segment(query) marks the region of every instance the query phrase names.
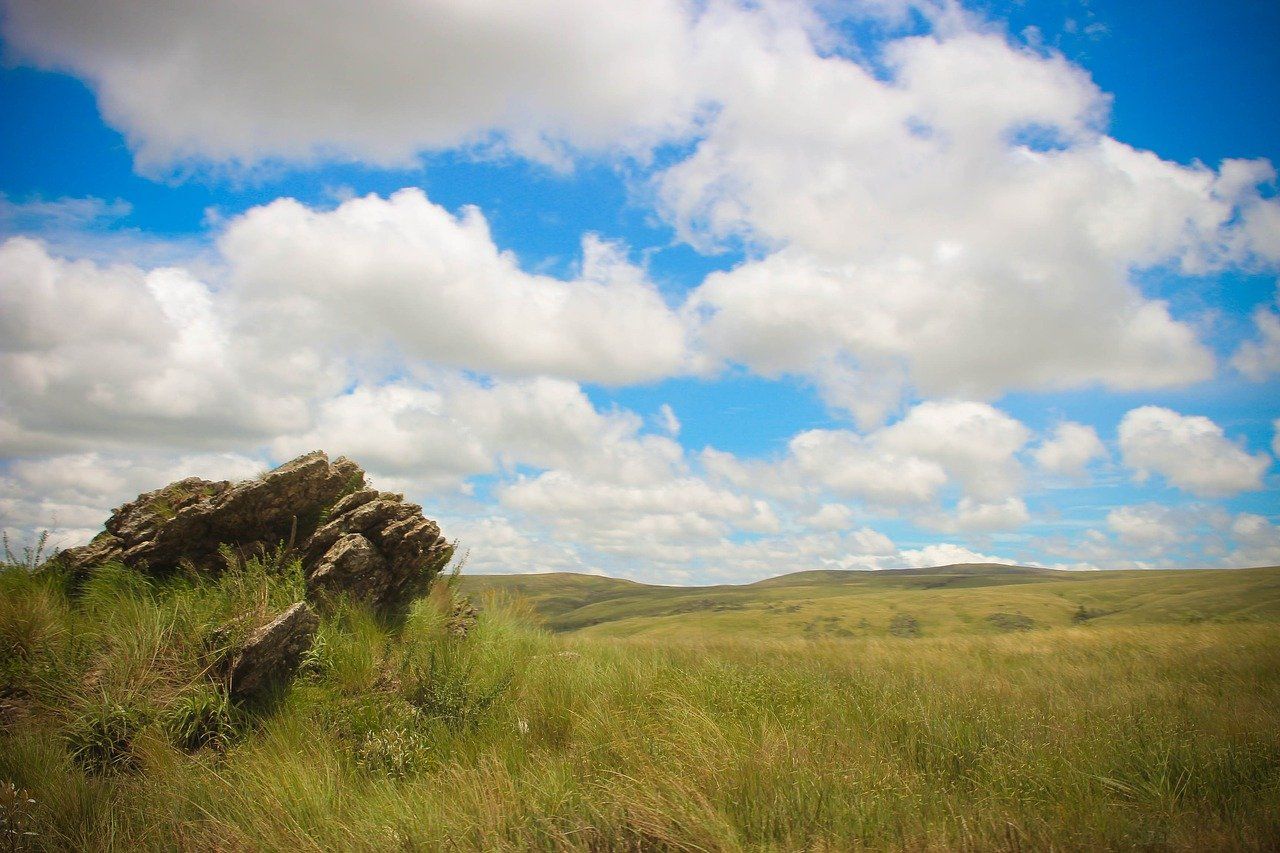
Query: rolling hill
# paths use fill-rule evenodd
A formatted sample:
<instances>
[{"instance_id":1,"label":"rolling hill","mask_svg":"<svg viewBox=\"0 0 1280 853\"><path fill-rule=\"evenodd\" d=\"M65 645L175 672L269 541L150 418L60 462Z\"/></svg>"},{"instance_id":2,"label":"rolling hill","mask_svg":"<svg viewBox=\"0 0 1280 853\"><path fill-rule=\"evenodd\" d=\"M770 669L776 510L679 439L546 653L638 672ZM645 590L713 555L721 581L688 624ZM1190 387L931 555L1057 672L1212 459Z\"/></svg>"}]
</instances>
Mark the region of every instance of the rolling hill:
<instances>
[{"instance_id":1,"label":"rolling hill","mask_svg":"<svg viewBox=\"0 0 1280 853\"><path fill-rule=\"evenodd\" d=\"M597 636L685 638L731 635L816 638L984 634L1088 624L1115 626L1211 622L1280 622L1280 569L1125 571L1084 573L990 564L964 564L925 569L881 571L805 571L749 584L696 587L655 586L619 579L567 573L464 577L463 589L475 595L504 594L526 598L551 630Z\"/></svg>"}]
</instances>

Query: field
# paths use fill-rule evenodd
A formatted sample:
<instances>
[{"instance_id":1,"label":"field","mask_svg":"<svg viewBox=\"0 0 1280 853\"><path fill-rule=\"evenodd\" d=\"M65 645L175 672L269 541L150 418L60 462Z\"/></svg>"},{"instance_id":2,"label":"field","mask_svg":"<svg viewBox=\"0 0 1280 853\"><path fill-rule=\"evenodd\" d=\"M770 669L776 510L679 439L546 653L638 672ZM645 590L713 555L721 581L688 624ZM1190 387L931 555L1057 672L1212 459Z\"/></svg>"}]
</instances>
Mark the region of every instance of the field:
<instances>
[{"instance_id":1,"label":"field","mask_svg":"<svg viewBox=\"0 0 1280 853\"><path fill-rule=\"evenodd\" d=\"M959 565L927 569L879 572L816 571L795 573L749 585L702 587L661 587L608 578L569 574L482 576L465 578L464 588L477 593L500 591L528 598L551 630L576 632L583 636L696 640L733 637L836 639L906 636L990 635L1010 631L1080 626L1103 627L1177 625L1204 623L1280 623L1280 569L1143 571L1078 573L996 565Z\"/></svg>"},{"instance_id":2,"label":"field","mask_svg":"<svg viewBox=\"0 0 1280 853\"><path fill-rule=\"evenodd\" d=\"M7 840L38 849L352 850L777 850L1278 849L1280 819L1280 570L1078 576L986 566L879 575L808 573L738 588L670 589L570 575L468 578L456 587L442 583L403 620L383 622L357 606L339 605L322 621L321 640L295 684L247 707L230 706L202 676L200 660L213 626L238 613L260 619L300 593L297 565L250 562L213 581L148 583L121 567L101 569L82 589L13 568L0 573L0 779L14 785L0 800ZM466 592L482 606L478 625L461 640L444 630L453 597Z\"/></svg>"}]
</instances>

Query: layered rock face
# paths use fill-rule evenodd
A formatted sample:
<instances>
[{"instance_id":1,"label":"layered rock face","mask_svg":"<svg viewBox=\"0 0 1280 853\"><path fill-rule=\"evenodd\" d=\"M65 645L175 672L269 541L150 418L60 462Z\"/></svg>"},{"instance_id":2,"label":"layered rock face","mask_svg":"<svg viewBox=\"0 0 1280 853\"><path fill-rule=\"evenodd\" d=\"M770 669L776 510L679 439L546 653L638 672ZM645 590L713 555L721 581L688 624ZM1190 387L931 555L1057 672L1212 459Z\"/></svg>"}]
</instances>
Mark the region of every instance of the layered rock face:
<instances>
[{"instance_id":1,"label":"layered rock face","mask_svg":"<svg viewBox=\"0 0 1280 853\"><path fill-rule=\"evenodd\" d=\"M325 523L311 537L303 554L309 592L346 592L383 607L393 607L425 592L426 587L452 555L452 546L444 540L436 523L423 517L421 507L403 502L403 496L371 489L364 489L343 497L332 508Z\"/></svg>"},{"instance_id":2,"label":"layered rock face","mask_svg":"<svg viewBox=\"0 0 1280 853\"><path fill-rule=\"evenodd\" d=\"M64 551L59 558L71 571L82 572L108 561L118 561L152 574L163 574L185 564L200 572L217 573L223 566L218 547L228 545L245 555L284 544L296 547L301 555L309 593L347 593L383 608L400 606L422 593L453 553L436 524L422 516L421 507L404 501L403 496L366 488L364 471L343 456L332 461L320 450L294 459L259 478L235 484L190 478L144 494L114 511L104 529L89 545Z\"/></svg>"},{"instance_id":3,"label":"layered rock face","mask_svg":"<svg viewBox=\"0 0 1280 853\"><path fill-rule=\"evenodd\" d=\"M89 545L63 551L57 560L78 575L112 560L151 574L163 574L184 566L210 575L225 568L219 549L226 544L245 557L285 545L300 555L309 599L323 600L335 595L349 595L385 610L399 610L424 591L452 556L453 548L418 505L406 503L402 495L366 488L364 470L343 456L332 461L319 450L294 459L259 478L235 484L188 478L142 495L113 512L104 529ZM262 626L210 673L224 679L230 696L240 701L270 686L289 682L313 643L320 620L308 602L299 601Z\"/></svg>"}]
</instances>

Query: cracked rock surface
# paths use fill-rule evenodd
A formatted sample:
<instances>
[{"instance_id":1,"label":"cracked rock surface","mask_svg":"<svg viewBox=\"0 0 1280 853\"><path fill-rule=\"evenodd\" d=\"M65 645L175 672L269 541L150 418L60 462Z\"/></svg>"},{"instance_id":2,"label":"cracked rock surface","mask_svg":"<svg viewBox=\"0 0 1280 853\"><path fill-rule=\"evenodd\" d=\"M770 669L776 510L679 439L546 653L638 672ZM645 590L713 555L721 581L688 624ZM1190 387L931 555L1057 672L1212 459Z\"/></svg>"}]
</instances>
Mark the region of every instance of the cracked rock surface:
<instances>
[{"instance_id":1,"label":"cracked rock surface","mask_svg":"<svg viewBox=\"0 0 1280 853\"><path fill-rule=\"evenodd\" d=\"M312 647L319 624L319 618L306 602L297 602L279 616L253 633L230 661L226 676L229 696L238 700L258 693L269 686L286 684L292 680L300 665L303 657Z\"/></svg>"},{"instance_id":2,"label":"cracked rock surface","mask_svg":"<svg viewBox=\"0 0 1280 853\"><path fill-rule=\"evenodd\" d=\"M344 497L332 507L325 522L308 541L303 558L309 593L322 591L343 591L384 608L401 606L421 594L452 556L453 546L443 538L436 523L424 517L420 506L405 502L402 495L363 488Z\"/></svg>"},{"instance_id":3,"label":"cracked rock surface","mask_svg":"<svg viewBox=\"0 0 1280 853\"><path fill-rule=\"evenodd\" d=\"M61 552L61 563L79 575L108 561L117 561L151 574L163 574L184 565L203 573L216 573L224 567L218 548L225 544L244 556L286 545L300 553L309 596L347 594L382 608L400 607L424 592L454 551L435 523L422 515L422 507L405 501L402 495L366 488L364 470L344 456L332 461L320 450L295 459L257 478L237 483L188 478L142 495L113 512L104 529L89 545Z\"/></svg>"}]
</instances>

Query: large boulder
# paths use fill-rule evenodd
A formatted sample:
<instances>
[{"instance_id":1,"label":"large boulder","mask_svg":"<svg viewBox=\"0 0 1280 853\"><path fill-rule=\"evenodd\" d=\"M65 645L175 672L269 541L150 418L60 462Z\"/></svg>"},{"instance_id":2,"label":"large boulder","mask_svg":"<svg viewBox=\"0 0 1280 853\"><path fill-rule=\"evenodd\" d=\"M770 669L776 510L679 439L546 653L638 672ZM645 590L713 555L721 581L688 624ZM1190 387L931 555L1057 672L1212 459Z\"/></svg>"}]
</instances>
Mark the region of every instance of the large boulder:
<instances>
[{"instance_id":1,"label":"large boulder","mask_svg":"<svg viewBox=\"0 0 1280 853\"><path fill-rule=\"evenodd\" d=\"M189 478L145 494L117 509L105 524L105 531L85 547L65 550L60 557L65 566L77 572L113 560L154 573L169 572L184 562L203 572L220 569L219 545L228 544L247 554L293 541L310 532L324 510L347 492L364 486L364 472L353 462L341 457L331 463L325 453L317 451L299 457L254 480L234 484Z\"/></svg>"},{"instance_id":2,"label":"large boulder","mask_svg":"<svg viewBox=\"0 0 1280 853\"><path fill-rule=\"evenodd\" d=\"M309 593L345 592L384 608L397 608L422 593L452 556L453 547L441 534L437 524L423 516L421 506L405 502L402 495L363 488L344 497L331 508L326 521L307 542L303 558Z\"/></svg>"},{"instance_id":3,"label":"large boulder","mask_svg":"<svg viewBox=\"0 0 1280 853\"><path fill-rule=\"evenodd\" d=\"M228 693L234 699L241 700L259 693L269 687L285 685L290 682L296 673L303 657L312 647L319 623L317 615L305 602L297 602L279 616L253 633L229 662L226 671Z\"/></svg>"},{"instance_id":4,"label":"large boulder","mask_svg":"<svg viewBox=\"0 0 1280 853\"><path fill-rule=\"evenodd\" d=\"M89 545L62 552L59 560L77 574L113 560L156 575L184 565L209 574L224 568L218 549L225 544L245 556L285 544L299 552L311 597L346 594L383 608L398 608L423 592L452 555L453 548L419 506L405 501L401 495L366 488L363 469L342 456L332 461L320 451L303 455L256 479L234 484L189 478L145 494L115 510L104 529Z\"/></svg>"}]
</instances>

